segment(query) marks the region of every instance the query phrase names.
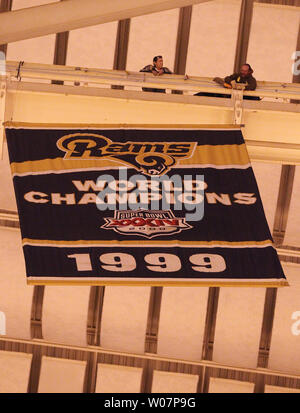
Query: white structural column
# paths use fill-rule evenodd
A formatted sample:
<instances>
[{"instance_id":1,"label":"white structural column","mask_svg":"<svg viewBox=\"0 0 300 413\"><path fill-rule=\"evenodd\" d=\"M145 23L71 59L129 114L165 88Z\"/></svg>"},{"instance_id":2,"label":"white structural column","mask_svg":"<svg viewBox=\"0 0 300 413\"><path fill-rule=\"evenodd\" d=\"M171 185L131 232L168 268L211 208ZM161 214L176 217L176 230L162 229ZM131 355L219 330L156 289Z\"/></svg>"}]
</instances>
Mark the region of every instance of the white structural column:
<instances>
[{"instance_id":1,"label":"white structural column","mask_svg":"<svg viewBox=\"0 0 300 413\"><path fill-rule=\"evenodd\" d=\"M58 33L83 27L120 20L142 15L191 5L203 2L208 0L128 0L125 2L121 0L85 0L84 6L82 0L68 0L70 1L57 2L46 5L17 10L0 14L0 44L2 44L47 35L53 33Z\"/></svg>"}]
</instances>

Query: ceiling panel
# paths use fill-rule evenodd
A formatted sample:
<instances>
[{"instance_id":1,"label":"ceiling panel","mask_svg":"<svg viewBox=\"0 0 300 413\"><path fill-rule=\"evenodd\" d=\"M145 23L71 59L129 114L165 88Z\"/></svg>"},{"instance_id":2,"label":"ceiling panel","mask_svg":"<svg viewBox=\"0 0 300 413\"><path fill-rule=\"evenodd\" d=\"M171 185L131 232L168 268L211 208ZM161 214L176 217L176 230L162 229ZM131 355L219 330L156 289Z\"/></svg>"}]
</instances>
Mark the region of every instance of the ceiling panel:
<instances>
[{"instance_id":1,"label":"ceiling panel","mask_svg":"<svg viewBox=\"0 0 300 413\"><path fill-rule=\"evenodd\" d=\"M40 37L8 44L6 56L7 60L16 61L22 61L27 62L49 64L53 64L54 53L55 43L55 35L50 35L48 36ZM40 79L38 83L50 83L50 80ZM22 78L28 82L33 82L35 79Z\"/></svg>"},{"instance_id":2,"label":"ceiling panel","mask_svg":"<svg viewBox=\"0 0 300 413\"><path fill-rule=\"evenodd\" d=\"M252 166L259 190L268 224L271 232L272 233L273 228L277 202L281 173L281 165L277 164L270 164L264 163L252 162ZM265 178L270 177L270 180Z\"/></svg>"},{"instance_id":3,"label":"ceiling panel","mask_svg":"<svg viewBox=\"0 0 300 413\"><path fill-rule=\"evenodd\" d=\"M145 340L150 292L150 287L122 287L114 286L112 287L105 287L104 302L102 315L100 343L104 348L137 353L144 353Z\"/></svg>"},{"instance_id":4,"label":"ceiling panel","mask_svg":"<svg viewBox=\"0 0 300 413\"><path fill-rule=\"evenodd\" d=\"M43 337L45 340L59 343L87 346L87 321L90 287L78 286L45 286L42 320L42 327Z\"/></svg>"},{"instance_id":5,"label":"ceiling panel","mask_svg":"<svg viewBox=\"0 0 300 413\"><path fill-rule=\"evenodd\" d=\"M7 60L20 61L30 62L37 63L52 64L54 56L55 41L56 35L52 34L50 35L44 36L26 40L10 43L8 44L6 56ZM36 6L52 3L58 0L13 0L12 5L12 10L16 10ZM50 83L50 82L42 79L42 83Z\"/></svg>"},{"instance_id":6,"label":"ceiling panel","mask_svg":"<svg viewBox=\"0 0 300 413\"><path fill-rule=\"evenodd\" d=\"M13 0L12 3L12 10L16 10L20 9L25 8L42 5L56 2L59 0Z\"/></svg>"},{"instance_id":7,"label":"ceiling panel","mask_svg":"<svg viewBox=\"0 0 300 413\"><path fill-rule=\"evenodd\" d=\"M199 375L184 374L161 371L154 370L153 372L152 393L197 393L197 386L199 378Z\"/></svg>"},{"instance_id":8,"label":"ceiling panel","mask_svg":"<svg viewBox=\"0 0 300 413\"><path fill-rule=\"evenodd\" d=\"M300 225L300 210L299 206L300 196L300 168L298 165L295 169L295 173L293 186L293 190L289 210L286 231L284 239L284 244L287 245L296 246L300 247L300 235L299 231Z\"/></svg>"},{"instance_id":9,"label":"ceiling panel","mask_svg":"<svg viewBox=\"0 0 300 413\"><path fill-rule=\"evenodd\" d=\"M202 356L202 349L206 315L208 292L208 288L200 288L187 287L183 288L177 287L164 287L163 290L159 324L158 339L157 354L161 356L165 356L185 359L200 360Z\"/></svg>"},{"instance_id":10,"label":"ceiling panel","mask_svg":"<svg viewBox=\"0 0 300 413\"><path fill-rule=\"evenodd\" d=\"M282 265L290 286L277 289L277 295L271 342L270 349L269 362L268 367L272 369L295 374L300 374L300 266L290 264L288 265Z\"/></svg>"},{"instance_id":11,"label":"ceiling panel","mask_svg":"<svg viewBox=\"0 0 300 413\"><path fill-rule=\"evenodd\" d=\"M55 41L55 34L51 35L20 41L8 44L6 58L7 60L18 61L30 62L34 63L53 64Z\"/></svg>"},{"instance_id":12,"label":"ceiling panel","mask_svg":"<svg viewBox=\"0 0 300 413\"><path fill-rule=\"evenodd\" d=\"M127 70L138 71L148 64L152 64L153 57L157 55L163 55L164 65L172 71L174 65L176 41L179 13L179 9L174 9L166 11L137 17L131 19L129 41L127 61Z\"/></svg>"},{"instance_id":13,"label":"ceiling panel","mask_svg":"<svg viewBox=\"0 0 300 413\"><path fill-rule=\"evenodd\" d=\"M28 382L29 378L31 363L32 355L30 354L21 353L6 351L0 351L0 393L27 393Z\"/></svg>"},{"instance_id":14,"label":"ceiling panel","mask_svg":"<svg viewBox=\"0 0 300 413\"><path fill-rule=\"evenodd\" d=\"M43 356L42 359L41 368L38 391L40 393L83 393L83 384L86 366L86 362L82 361L47 357Z\"/></svg>"},{"instance_id":15,"label":"ceiling panel","mask_svg":"<svg viewBox=\"0 0 300 413\"><path fill-rule=\"evenodd\" d=\"M140 393L142 372L142 368L138 368L123 366L118 366L110 364L97 364L97 370L96 393Z\"/></svg>"},{"instance_id":16,"label":"ceiling panel","mask_svg":"<svg viewBox=\"0 0 300 413\"><path fill-rule=\"evenodd\" d=\"M21 235L19 230L0 228L0 311L5 314L6 322L6 336L26 339L30 339L30 324L33 287L26 285L25 266L21 242Z\"/></svg>"},{"instance_id":17,"label":"ceiling panel","mask_svg":"<svg viewBox=\"0 0 300 413\"><path fill-rule=\"evenodd\" d=\"M115 43L118 23L116 22L112 22L104 24L88 27L70 31L69 36L67 58L66 64L70 66L96 68L112 69L113 67Z\"/></svg>"},{"instance_id":18,"label":"ceiling panel","mask_svg":"<svg viewBox=\"0 0 300 413\"><path fill-rule=\"evenodd\" d=\"M240 10L240 0L229 0L225 2L220 0L203 3L193 6L186 70L189 75L205 76L210 77L219 76L223 77L232 74L233 70Z\"/></svg>"},{"instance_id":19,"label":"ceiling panel","mask_svg":"<svg viewBox=\"0 0 300 413\"><path fill-rule=\"evenodd\" d=\"M300 389L299 389L284 387L275 386L265 385L265 389L264 393L300 393Z\"/></svg>"},{"instance_id":20,"label":"ceiling panel","mask_svg":"<svg viewBox=\"0 0 300 413\"><path fill-rule=\"evenodd\" d=\"M221 288L220 291L215 333L215 337L213 351L213 361L223 364L234 366L243 367L256 368L257 362L262 323L265 294L265 288L252 288Z\"/></svg>"},{"instance_id":21,"label":"ceiling panel","mask_svg":"<svg viewBox=\"0 0 300 413\"><path fill-rule=\"evenodd\" d=\"M209 393L253 393L254 389L254 383L238 381L236 380L230 380L218 378L210 378L209 391Z\"/></svg>"},{"instance_id":22,"label":"ceiling panel","mask_svg":"<svg viewBox=\"0 0 300 413\"><path fill-rule=\"evenodd\" d=\"M296 48L299 25L300 12L298 8L294 7L272 6L268 4L254 3L253 15L249 43L248 55L247 59L253 68L256 79L262 81L292 82L292 55Z\"/></svg>"}]
</instances>

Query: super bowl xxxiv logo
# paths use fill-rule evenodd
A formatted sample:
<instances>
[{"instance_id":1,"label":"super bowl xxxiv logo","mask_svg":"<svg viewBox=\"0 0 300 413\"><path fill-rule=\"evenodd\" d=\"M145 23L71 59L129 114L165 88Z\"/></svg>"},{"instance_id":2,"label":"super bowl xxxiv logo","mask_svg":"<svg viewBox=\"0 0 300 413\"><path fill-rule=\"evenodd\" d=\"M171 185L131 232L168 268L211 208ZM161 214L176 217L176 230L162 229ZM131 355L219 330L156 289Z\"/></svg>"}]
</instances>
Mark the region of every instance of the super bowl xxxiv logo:
<instances>
[{"instance_id":1,"label":"super bowl xxxiv logo","mask_svg":"<svg viewBox=\"0 0 300 413\"><path fill-rule=\"evenodd\" d=\"M149 141L139 142L130 141L124 142L114 142L105 136L92 133L75 133L64 136L57 141L57 147L65 153L64 159L101 159L106 158L133 167L144 174L151 176L156 175L156 176L163 175L169 171L180 159L185 159L191 157L197 145L197 142L147 142Z\"/></svg>"},{"instance_id":2,"label":"super bowl xxxiv logo","mask_svg":"<svg viewBox=\"0 0 300 413\"><path fill-rule=\"evenodd\" d=\"M114 218L105 218L106 223L101 228L114 230L116 232L125 235L138 235L150 238L161 235L168 235L178 233L184 230L192 228L192 226L186 223L185 218L181 218L175 217L171 210L166 211L162 210L138 210L134 211L130 210L125 210L123 211L115 211Z\"/></svg>"}]
</instances>

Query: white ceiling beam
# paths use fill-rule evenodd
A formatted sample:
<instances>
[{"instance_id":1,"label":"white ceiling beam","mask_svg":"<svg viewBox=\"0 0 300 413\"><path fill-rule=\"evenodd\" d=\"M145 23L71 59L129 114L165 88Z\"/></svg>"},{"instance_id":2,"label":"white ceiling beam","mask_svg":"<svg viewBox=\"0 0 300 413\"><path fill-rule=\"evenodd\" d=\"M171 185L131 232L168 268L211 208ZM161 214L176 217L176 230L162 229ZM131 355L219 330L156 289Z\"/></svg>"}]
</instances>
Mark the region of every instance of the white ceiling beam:
<instances>
[{"instance_id":1,"label":"white ceiling beam","mask_svg":"<svg viewBox=\"0 0 300 413\"><path fill-rule=\"evenodd\" d=\"M44 123L95 124L103 122L102 111L104 110L107 118L113 123L123 123L125 119L138 119L138 123L171 124L179 118L183 124L187 123L190 125L207 123L207 118L219 124L219 119L223 119L223 123L230 123L232 119L233 109L230 99L212 98L170 94L147 93L141 91L102 89L83 86L73 86L26 82L8 82L7 89L6 119L13 119L17 122L41 122L40 106L46 109L42 113ZM244 101L244 119L245 127L242 129L248 152L251 161L295 165L300 165L300 150L299 135L300 123L299 114L296 110L297 105L266 102L270 106L266 107L263 102L248 102ZM136 117L135 111L137 107L143 107L143 113L153 113L151 119L146 115ZM286 111L285 106L294 107L295 112ZM153 112L153 106L161 108ZM189 105L188 116L185 109Z\"/></svg>"},{"instance_id":2,"label":"white ceiling beam","mask_svg":"<svg viewBox=\"0 0 300 413\"><path fill-rule=\"evenodd\" d=\"M84 27L130 18L138 16L191 5L209 1L207 0L115 0L84 0L69 0L49 4L6 12L0 14L0 44L8 43L50 34L63 32Z\"/></svg>"}]
</instances>

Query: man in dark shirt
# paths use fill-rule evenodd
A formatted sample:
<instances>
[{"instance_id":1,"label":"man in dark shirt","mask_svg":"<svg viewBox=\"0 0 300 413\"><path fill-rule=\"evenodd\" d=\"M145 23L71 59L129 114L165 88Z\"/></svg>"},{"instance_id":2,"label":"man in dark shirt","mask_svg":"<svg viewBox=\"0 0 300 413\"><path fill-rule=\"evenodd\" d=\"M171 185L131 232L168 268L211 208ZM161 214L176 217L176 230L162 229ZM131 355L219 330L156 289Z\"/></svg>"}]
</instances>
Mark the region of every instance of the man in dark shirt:
<instances>
[{"instance_id":1,"label":"man in dark shirt","mask_svg":"<svg viewBox=\"0 0 300 413\"><path fill-rule=\"evenodd\" d=\"M234 73L229 76L227 76L223 79L219 77L214 77L213 81L224 87L228 89L235 89L256 90L256 79L252 76L253 70L251 66L246 62L241 68L239 73ZM201 92L196 94L196 96L207 96L216 97L228 98L232 97L223 93L211 93ZM259 96L243 96L243 99L252 100L260 100ZM238 84L242 84L240 88Z\"/></svg>"},{"instance_id":2,"label":"man in dark shirt","mask_svg":"<svg viewBox=\"0 0 300 413\"><path fill-rule=\"evenodd\" d=\"M224 83L233 87L234 83L233 84L231 83L235 81L237 83L245 84L245 90L255 90L257 86L256 79L252 76L253 70L249 64L243 64L241 68L239 73L235 73L229 76L225 77L224 82ZM226 87L224 84L223 85Z\"/></svg>"},{"instance_id":3,"label":"man in dark shirt","mask_svg":"<svg viewBox=\"0 0 300 413\"><path fill-rule=\"evenodd\" d=\"M218 77L217 77L212 80L226 88L232 89L232 88L236 89L240 87L236 85L239 84L245 85L243 90L255 90L257 86L256 79L252 76L253 70L249 64L242 65L239 73L233 73L232 75L228 76L223 79ZM260 98L255 96L244 96L243 99L254 100L260 100ZM225 95L222 97L230 97L230 95Z\"/></svg>"},{"instance_id":4,"label":"man in dark shirt","mask_svg":"<svg viewBox=\"0 0 300 413\"><path fill-rule=\"evenodd\" d=\"M146 72L151 73L155 76L159 76L165 74L172 74L172 72L167 67L163 67L163 60L162 56L155 56L153 59L153 64L148 65L139 71L142 72ZM165 93L165 89L149 88L144 88L143 86L142 90L145 91L164 93Z\"/></svg>"}]
</instances>

